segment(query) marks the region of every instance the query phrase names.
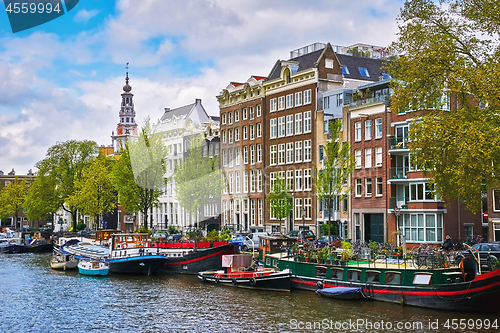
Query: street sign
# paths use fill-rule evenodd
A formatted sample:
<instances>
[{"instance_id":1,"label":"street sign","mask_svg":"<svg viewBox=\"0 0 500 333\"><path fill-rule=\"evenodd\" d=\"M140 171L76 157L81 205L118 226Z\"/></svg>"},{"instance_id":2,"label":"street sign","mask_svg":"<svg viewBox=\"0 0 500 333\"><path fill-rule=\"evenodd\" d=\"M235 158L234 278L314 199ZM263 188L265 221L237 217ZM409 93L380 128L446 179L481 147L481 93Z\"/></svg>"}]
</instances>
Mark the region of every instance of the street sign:
<instances>
[{"instance_id":1,"label":"street sign","mask_svg":"<svg viewBox=\"0 0 500 333\"><path fill-rule=\"evenodd\" d=\"M484 219L488 219L488 213L486 210L483 214Z\"/></svg>"}]
</instances>

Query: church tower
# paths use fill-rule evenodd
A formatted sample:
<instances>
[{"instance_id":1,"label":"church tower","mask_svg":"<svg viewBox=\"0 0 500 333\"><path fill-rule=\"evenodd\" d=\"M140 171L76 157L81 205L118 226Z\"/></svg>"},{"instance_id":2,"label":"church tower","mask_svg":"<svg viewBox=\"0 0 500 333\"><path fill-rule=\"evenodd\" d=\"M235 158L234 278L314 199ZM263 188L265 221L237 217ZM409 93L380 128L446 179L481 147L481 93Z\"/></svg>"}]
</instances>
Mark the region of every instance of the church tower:
<instances>
[{"instance_id":1,"label":"church tower","mask_svg":"<svg viewBox=\"0 0 500 333\"><path fill-rule=\"evenodd\" d=\"M128 62L127 65L127 70L125 79L126 83L123 89L122 97L121 106L119 114L119 122L117 125L117 134L112 136L113 142L115 147L115 151L117 154L120 150L120 148L125 146L125 142L133 137L137 137L137 125L135 121L136 114L134 109L133 96L134 96L131 92L132 88L129 84L128 69Z\"/></svg>"}]
</instances>

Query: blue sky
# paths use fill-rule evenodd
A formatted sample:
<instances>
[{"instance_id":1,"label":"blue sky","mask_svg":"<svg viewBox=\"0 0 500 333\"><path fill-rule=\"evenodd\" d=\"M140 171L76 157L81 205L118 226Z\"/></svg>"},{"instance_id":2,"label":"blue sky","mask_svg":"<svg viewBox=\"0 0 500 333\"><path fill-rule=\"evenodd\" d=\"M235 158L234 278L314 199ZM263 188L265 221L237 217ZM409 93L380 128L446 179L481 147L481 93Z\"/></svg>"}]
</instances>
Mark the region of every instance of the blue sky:
<instances>
[{"instance_id":1,"label":"blue sky","mask_svg":"<svg viewBox=\"0 0 500 333\"><path fill-rule=\"evenodd\" d=\"M317 42L346 46L358 43L386 46L396 38L397 28L396 19L403 0L318 0L312 1L296 0L80 0L75 8L59 18L28 30L12 33L4 6L0 3L0 170L7 172L14 168L17 174L24 174L45 156L47 149L55 143L71 139L96 141L100 145L109 145L111 132L116 128L126 63L130 63L129 73L139 125L149 116L153 122L161 116L165 107L175 108L192 103L199 97L210 115L219 114L215 96L232 81L244 82L252 75L267 76L277 59L289 59L289 51Z\"/></svg>"}]
</instances>

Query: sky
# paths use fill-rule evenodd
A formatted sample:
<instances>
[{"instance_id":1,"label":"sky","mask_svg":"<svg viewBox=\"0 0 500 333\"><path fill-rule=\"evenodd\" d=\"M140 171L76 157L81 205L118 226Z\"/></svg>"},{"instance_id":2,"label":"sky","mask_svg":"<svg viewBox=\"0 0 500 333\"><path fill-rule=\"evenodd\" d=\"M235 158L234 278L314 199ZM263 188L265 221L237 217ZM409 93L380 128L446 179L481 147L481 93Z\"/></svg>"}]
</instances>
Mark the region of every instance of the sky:
<instances>
[{"instance_id":1,"label":"sky","mask_svg":"<svg viewBox=\"0 0 500 333\"><path fill-rule=\"evenodd\" d=\"M172 109L193 103L199 97L209 115L218 115L219 111L216 97L231 81L244 82L252 75L267 76L276 61L289 59L290 51L317 42L345 46L362 43L386 47L397 38L398 27L396 20L404 0L137 0L80 0L75 8L52 21L24 31L13 33L4 7L0 2L0 169L6 173L14 169L17 174L25 174L46 156L47 150L56 143L71 140L93 140L99 145L111 145L111 133L116 130L127 64L139 127L149 117L153 123L161 117L166 107Z\"/></svg>"}]
</instances>

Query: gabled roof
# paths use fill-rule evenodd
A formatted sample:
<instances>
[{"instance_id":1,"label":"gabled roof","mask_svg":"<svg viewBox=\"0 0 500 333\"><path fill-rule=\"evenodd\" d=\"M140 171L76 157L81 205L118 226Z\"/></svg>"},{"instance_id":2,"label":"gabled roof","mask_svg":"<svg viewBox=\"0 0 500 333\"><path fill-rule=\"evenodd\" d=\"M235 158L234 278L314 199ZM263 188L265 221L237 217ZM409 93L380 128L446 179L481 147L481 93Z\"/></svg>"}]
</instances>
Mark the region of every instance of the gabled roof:
<instances>
[{"instance_id":1,"label":"gabled roof","mask_svg":"<svg viewBox=\"0 0 500 333\"><path fill-rule=\"evenodd\" d=\"M174 109L165 109L165 112L161 118L162 121L171 118L176 115L177 119L188 115L191 111L195 105L195 103L193 103L191 104Z\"/></svg>"},{"instance_id":2,"label":"gabled roof","mask_svg":"<svg viewBox=\"0 0 500 333\"><path fill-rule=\"evenodd\" d=\"M176 109L171 110L166 108L164 114L159 121L164 121L173 117L185 119L190 118L193 122L193 123L198 125L203 123L210 118L207 113L203 106L202 107L201 99L196 99L195 103L180 107Z\"/></svg>"},{"instance_id":3,"label":"gabled roof","mask_svg":"<svg viewBox=\"0 0 500 333\"><path fill-rule=\"evenodd\" d=\"M319 59L324 49L322 49L288 60L293 61L298 63L298 67L297 71L299 72L310 68L314 68L316 63ZM273 80L279 78L281 73L282 65L282 61L278 60L271 71L266 81Z\"/></svg>"},{"instance_id":4,"label":"gabled roof","mask_svg":"<svg viewBox=\"0 0 500 333\"><path fill-rule=\"evenodd\" d=\"M345 66L349 69L349 74L344 73L343 77L345 78L352 79L368 81L379 81L379 77L385 72L381 68L386 61L381 59L371 58L366 58L346 55L337 53L337 57L341 65L341 66ZM366 68L369 74L369 77L362 76L359 70L360 66L362 68Z\"/></svg>"}]
</instances>

